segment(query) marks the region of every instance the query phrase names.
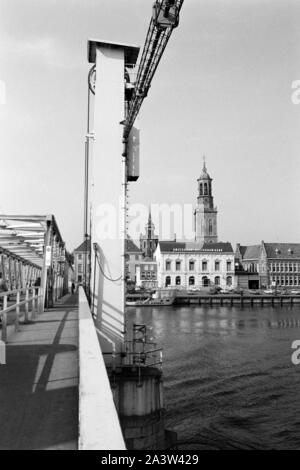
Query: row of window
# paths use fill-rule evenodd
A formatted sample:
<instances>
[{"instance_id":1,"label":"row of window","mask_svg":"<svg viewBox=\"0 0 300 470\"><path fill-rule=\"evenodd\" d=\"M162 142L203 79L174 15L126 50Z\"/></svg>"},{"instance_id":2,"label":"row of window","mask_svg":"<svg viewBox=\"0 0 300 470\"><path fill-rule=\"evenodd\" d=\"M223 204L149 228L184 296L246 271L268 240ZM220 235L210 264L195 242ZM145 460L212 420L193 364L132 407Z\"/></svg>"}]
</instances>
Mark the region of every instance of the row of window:
<instances>
[{"instance_id":1,"label":"row of window","mask_svg":"<svg viewBox=\"0 0 300 470\"><path fill-rule=\"evenodd\" d=\"M270 266L270 271L273 272L300 272L300 263L271 263ZM247 271L252 272L257 272L259 271L258 266L258 264L254 263L245 263L243 268ZM262 272L265 271L263 265L262 267Z\"/></svg>"},{"instance_id":2,"label":"row of window","mask_svg":"<svg viewBox=\"0 0 300 470\"><path fill-rule=\"evenodd\" d=\"M213 283L207 276L203 276L201 280L201 284L204 288L211 285L220 286L220 282L221 280L219 276L215 277ZM195 284L195 277L193 276L189 276L188 281L188 285L190 286L194 286ZM175 279L175 285L178 285L177 286L182 284L182 277L180 276L176 276ZM171 285L171 276L166 276L165 281L165 286L167 287ZM232 286L232 278L231 276L227 276L226 280L226 284L228 287Z\"/></svg>"},{"instance_id":3,"label":"row of window","mask_svg":"<svg viewBox=\"0 0 300 470\"><path fill-rule=\"evenodd\" d=\"M276 283L277 285L281 285L300 286L300 278L295 276L296 277L280 277L280 278L273 276L272 281Z\"/></svg>"},{"instance_id":4,"label":"row of window","mask_svg":"<svg viewBox=\"0 0 300 470\"><path fill-rule=\"evenodd\" d=\"M188 265L189 267L189 271L195 271L195 265L196 265L195 261L191 260L190 260ZM165 265L165 269L166 271L170 271L172 267L172 263L170 260L166 260ZM182 263L180 260L176 260L175 263L175 270L177 271L181 271L181 267ZM206 261L202 261L201 265L202 269L202 271L207 271L208 269L208 262ZM220 271L220 267L221 265L220 261L215 261L214 266L214 270L216 271ZM232 264L231 260L226 262L226 267L227 271L231 271L232 269Z\"/></svg>"},{"instance_id":5,"label":"row of window","mask_svg":"<svg viewBox=\"0 0 300 470\"><path fill-rule=\"evenodd\" d=\"M140 277L142 277L140 278L144 280L147 279L156 279L157 277L156 272L152 271L145 271L147 272L142 272Z\"/></svg>"},{"instance_id":6,"label":"row of window","mask_svg":"<svg viewBox=\"0 0 300 470\"><path fill-rule=\"evenodd\" d=\"M270 266L270 271L275 272L299 272L300 270L300 264L298 263L271 263Z\"/></svg>"},{"instance_id":7,"label":"row of window","mask_svg":"<svg viewBox=\"0 0 300 470\"><path fill-rule=\"evenodd\" d=\"M77 254L77 260L80 261L84 258L82 257L86 258L87 256L90 261L91 258L90 254L85 255L87 254L82 255L84 254Z\"/></svg>"}]
</instances>

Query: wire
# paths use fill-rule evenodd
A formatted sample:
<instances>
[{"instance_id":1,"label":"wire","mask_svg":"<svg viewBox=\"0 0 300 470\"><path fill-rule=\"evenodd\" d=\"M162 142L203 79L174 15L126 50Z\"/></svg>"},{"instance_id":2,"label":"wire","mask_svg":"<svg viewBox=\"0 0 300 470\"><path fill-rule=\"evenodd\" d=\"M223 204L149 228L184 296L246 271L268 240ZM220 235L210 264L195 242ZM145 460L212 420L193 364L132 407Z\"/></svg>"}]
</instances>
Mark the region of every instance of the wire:
<instances>
[{"instance_id":1,"label":"wire","mask_svg":"<svg viewBox=\"0 0 300 470\"><path fill-rule=\"evenodd\" d=\"M117 282L124 279L122 275L115 279L111 278L105 274L105 273L101 265L100 258L99 260L98 253L98 248L96 243L94 243L94 246L95 256L98 262L99 268L104 277L108 280L112 282Z\"/></svg>"}]
</instances>

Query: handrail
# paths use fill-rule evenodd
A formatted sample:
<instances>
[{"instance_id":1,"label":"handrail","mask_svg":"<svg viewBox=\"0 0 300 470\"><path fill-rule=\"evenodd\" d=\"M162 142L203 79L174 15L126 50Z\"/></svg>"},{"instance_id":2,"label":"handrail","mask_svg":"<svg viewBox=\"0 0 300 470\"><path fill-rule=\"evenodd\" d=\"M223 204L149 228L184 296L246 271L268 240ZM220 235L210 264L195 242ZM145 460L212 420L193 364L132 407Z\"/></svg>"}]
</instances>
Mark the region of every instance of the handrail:
<instances>
[{"instance_id":1,"label":"handrail","mask_svg":"<svg viewBox=\"0 0 300 470\"><path fill-rule=\"evenodd\" d=\"M33 286L29 287L26 287L12 290L4 291L0 292L0 297L2 297L6 295L13 295L18 293L19 292L26 292L24 291L32 289L36 289L40 286Z\"/></svg>"},{"instance_id":2,"label":"handrail","mask_svg":"<svg viewBox=\"0 0 300 470\"><path fill-rule=\"evenodd\" d=\"M3 342L7 342L7 330L8 326L7 321L7 313L12 311L16 311L15 327L15 331L18 331L19 325L20 317L24 315L24 321L27 322L29 321L29 306L31 302L31 318L35 318L36 312L41 313L43 310L43 293L42 288L37 286L32 287L24 288L2 292L0 296L3 300L3 307L0 311L0 318L2 322L2 329L1 338ZM13 295L16 294L16 302L7 307L8 297ZM25 311L20 313L20 307L24 305L25 307ZM21 293L25 293L25 299L21 299ZM36 289L38 291L36 294Z\"/></svg>"},{"instance_id":3,"label":"handrail","mask_svg":"<svg viewBox=\"0 0 300 470\"><path fill-rule=\"evenodd\" d=\"M79 450L125 450L125 444L113 398L111 388L94 322L86 296L82 287L79 287L79 440L78 444Z\"/></svg>"}]
</instances>

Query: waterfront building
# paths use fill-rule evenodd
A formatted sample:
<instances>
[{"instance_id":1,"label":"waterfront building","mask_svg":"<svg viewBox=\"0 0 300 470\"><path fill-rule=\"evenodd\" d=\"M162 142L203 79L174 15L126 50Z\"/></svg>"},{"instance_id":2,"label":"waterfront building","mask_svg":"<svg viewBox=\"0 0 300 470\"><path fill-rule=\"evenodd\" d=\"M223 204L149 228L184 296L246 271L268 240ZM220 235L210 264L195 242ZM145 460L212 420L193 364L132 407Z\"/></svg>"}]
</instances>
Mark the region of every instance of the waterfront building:
<instances>
[{"instance_id":1,"label":"waterfront building","mask_svg":"<svg viewBox=\"0 0 300 470\"><path fill-rule=\"evenodd\" d=\"M193 242L160 241L155 252L155 258L157 262L158 276L158 287L180 287L189 288L193 287L197 288L213 286L217 286L223 288L231 288L235 286L235 277L234 254L231 244L228 242L220 242L216 243L210 242L202 244Z\"/></svg>"},{"instance_id":2,"label":"waterfront building","mask_svg":"<svg viewBox=\"0 0 300 470\"><path fill-rule=\"evenodd\" d=\"M78 246L74 251L74 256L75 278L75 283L82 284L88 286L89 284L90 273L91 257L90 253L91 249L91 243L90 239L87 239Z\"/></svg>"},{"instance_id":3,"label":"waterfront building","mask_svg":"<svg viewBox=\"0 0 300 470\"><path fill-rule=\"evenodd\" d=\"M157 262L158 276L158 285L160 288L169 287L199 288L213 286L224 288L233 288L235 285L235 262L233 249L229 242L218 242L217 227L217 210L213 203L212 179L209 175L204 160L202 172L197 181L197 205L194 213L195 227L195 242L160 241L154 255Z\"/></svg>"},{"instance_id":4,"label":"waterfront building","mask_svg":"<svg viewBox=\"0 0 300 470\"><path fill-rule=\"evenodd\" d=\"M136 270L143 258L143 254L142 252L134 242L129 238L126 241L126 252L125 256L126 268L126 277L127 281L132 281L130 282L136 283Z\"/></svg>"},{"instance_id":5,"label":"waterfront building","mask_svg":"<svg viewBox=\"0 0 300 470\"><path fill-rule=\"evenodd\" d=\"M140 235L140 249L143 254L144 257L153 260L153 255L156 249L158 243L158 239L159 239L158 235L155 235L155 227L152 221L151 212L149 209L149 214L147 223L145 227L145 233Z\"/></svg>"},{"instance_id":6,"label":"waterfront building","mask_svg":"<svg viewBox=\"0 0 300 470\"><path fill-rule=\"evenodd\" d=\"M136 267L136 286L141 288L150 289L155 289L158 287L157 276L157 262L149 259L145 259L140 262Z\"/></svg>"},{"instance_id":7,"label":"waterfront building","mask_svg":"<svg viewBox=\"0 0 300 470\"><path fill-rule=\"evenodd\" d=\"M263 241L259 245L245 246L237 244L236 251L236 259L239 265L239 271L243 270L246 273L257 276L259 287L263 288L273 286L300 288L300 243L267 243Z\"/></svg>"}]
</instances>

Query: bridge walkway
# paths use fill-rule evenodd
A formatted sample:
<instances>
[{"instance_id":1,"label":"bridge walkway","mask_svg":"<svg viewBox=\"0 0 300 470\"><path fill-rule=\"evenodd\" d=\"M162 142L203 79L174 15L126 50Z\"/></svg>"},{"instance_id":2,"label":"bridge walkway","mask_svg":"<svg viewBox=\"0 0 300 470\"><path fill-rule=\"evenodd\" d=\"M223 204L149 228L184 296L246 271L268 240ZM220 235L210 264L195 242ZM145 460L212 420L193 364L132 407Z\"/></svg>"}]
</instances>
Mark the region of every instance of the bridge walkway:
<instances>
[{"instance_id":1,"label":"bridge walkway","mask_svg":"<svg viewBox=\"0 0 300 470\"><path fill-rule=\"evenodd\" d=\"M58 450L77 449L78 433L78 378L79 374L78 361L78 294L72 295L68 294L59 300L53 308L49 309L27 324L20 324L19 332L14 333L8 338L7 349L6 365L0 365L0 449L18 450L25 449L51 449Z\"/></svg>"}]
</instances>

